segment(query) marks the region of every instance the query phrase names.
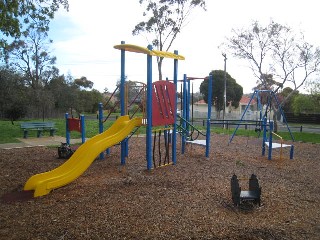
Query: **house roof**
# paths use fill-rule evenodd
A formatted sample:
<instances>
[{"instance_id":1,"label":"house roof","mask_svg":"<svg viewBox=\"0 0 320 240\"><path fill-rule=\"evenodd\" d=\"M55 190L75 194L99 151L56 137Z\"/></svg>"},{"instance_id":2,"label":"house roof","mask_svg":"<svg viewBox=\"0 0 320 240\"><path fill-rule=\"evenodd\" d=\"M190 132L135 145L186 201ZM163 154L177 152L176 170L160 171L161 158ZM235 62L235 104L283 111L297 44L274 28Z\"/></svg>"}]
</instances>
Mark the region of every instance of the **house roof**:
<instances>
[{"instance_id":1,"label":"house roof","mask_svg":"<svg viewBox=\"0 0 320 240\"><path fill-rule=\"evenodd\" d=\"M204 100L200 100L195 103L196 104L206 104L206 102Z\"/></svg>"},{"instance_id":2,"label":"house roof","mask_svg":"<svg viewBox=\"0 0 320 240\"><path fill-rule=\"evenodd\" d=\"M251 97L246 96L242 96L242 97L239 103L242 105L247 105L249 102L251 98ZM256 100L254 99L253 98L250 105L252 105L256 104Z\"/></svg>"}]
</instances>

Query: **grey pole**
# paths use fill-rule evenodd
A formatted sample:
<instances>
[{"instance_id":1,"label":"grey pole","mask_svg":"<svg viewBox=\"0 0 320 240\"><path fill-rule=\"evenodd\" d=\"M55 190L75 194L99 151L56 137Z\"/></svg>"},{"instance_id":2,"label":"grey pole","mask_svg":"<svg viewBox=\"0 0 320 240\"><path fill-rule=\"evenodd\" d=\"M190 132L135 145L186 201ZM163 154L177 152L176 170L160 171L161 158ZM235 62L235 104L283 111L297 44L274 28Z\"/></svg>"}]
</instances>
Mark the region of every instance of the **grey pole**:
<instances>
[{"instance_id":1,"label":"grey pole","mask_svg":"<svg viewBox=\"0 0 320 240\"><path fill-rule=\"evenodd\" d=\"M224 120L225 120L226 103L226 62L227 60L226 53L223 53L222 55L224 58L224 99L223 114L223 128L225 128Z\"/></svg>"}]
</instances>

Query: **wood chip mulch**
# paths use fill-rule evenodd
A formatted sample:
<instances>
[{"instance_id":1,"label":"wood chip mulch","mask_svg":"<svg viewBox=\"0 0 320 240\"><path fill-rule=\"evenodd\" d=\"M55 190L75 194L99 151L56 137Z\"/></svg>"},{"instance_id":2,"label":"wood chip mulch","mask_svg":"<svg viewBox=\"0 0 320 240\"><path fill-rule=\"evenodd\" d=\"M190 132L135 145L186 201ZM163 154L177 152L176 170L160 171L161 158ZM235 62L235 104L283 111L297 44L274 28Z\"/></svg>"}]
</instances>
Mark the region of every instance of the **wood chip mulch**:
<instances>
[{"instance_id":1,"label":"wood chip mulch","mask_svg":"<svg viewBox=\"0 0 320 240\"><path fill-rule=\"evenodd\" d=\"M295 151L294 160L289 160L289 148L283 149L283 159L279 160L279 150L273 151L273 161L261 156L261 142L254 139L236 136L229 146L227 135L213 135L211 139L210 158L205 158L205 149L200 146L187 146L185 154L181 155L179 139L178 145L177 164L148 171L146 169L146 155L145 138L132 137L129 146L129 157L125 166L120 166L120 146L111 147L111 154L104 160L96 160L83 175L73 182L42 197L32 198L29 192L23 192L23 187L28 178L35 174L51 170L62 164L66 160L58 159L57 148L38 147L18 149L0 150L0 182L1 186L0 231L0 239L176 239L320 239L320 144L294 143ZM257 175L262 189L261 207L246 202L239 207L234 207L231 199L230 180L234 173L240 178L247 178L253 173ZM247 180L240 180L243 190L248 184ZM163 147L162 157L165 155Z\"/></svg>"}]
</instances>

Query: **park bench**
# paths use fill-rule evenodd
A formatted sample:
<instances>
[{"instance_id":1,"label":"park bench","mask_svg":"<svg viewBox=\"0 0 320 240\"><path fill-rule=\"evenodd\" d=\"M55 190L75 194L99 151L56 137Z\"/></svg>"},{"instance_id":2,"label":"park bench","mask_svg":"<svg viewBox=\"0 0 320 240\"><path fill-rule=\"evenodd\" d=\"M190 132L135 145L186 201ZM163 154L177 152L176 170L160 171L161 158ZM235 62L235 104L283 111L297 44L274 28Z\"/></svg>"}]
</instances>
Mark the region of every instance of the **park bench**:
<instances>
[{"instance_id":1,"label":"park bench","mask_svg":"<svg viewBox=\"0 0 320 240\"><path fill-rule=\"evenodd\" d=\"M232 199L235 206L239 206L240 205L242 201L253 201L254 203L258 203L260 207L261 197L261 188L259 184L257 177L253 173L249 179L249 190L243 191L239 185L239 181L236 175L234 174L231 179L231 185Z\"/></svg>"},{"instance_id":2,"label":"park bench","mask_svg":"<svg viewBox=\"0 0 320 240\"><path fill-rule=\"evenodd\" d=\"M42 136L42 132L47 131L51 132L50 133L50 136L54 136L55 130L56 132L55 123L53 122L25 122L21 123L21 128L23 131L23 138L27 138L28 136L29 131L37 131L37 136L38 138Z\"/></svg>"}]
</instances>

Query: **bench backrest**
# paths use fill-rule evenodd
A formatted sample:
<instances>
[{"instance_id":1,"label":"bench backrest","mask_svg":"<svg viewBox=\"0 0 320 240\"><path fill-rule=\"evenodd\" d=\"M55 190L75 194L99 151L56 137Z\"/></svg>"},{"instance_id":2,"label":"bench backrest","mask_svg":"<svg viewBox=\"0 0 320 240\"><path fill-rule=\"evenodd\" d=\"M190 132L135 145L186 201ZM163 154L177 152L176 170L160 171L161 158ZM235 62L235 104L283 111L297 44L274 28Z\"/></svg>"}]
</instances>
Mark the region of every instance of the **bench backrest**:
<instances>
[{"instance_id":1,"label":"bench backrest","mask_svg":"<svg viewBox=\"0 0 320 240\"><path fill-rule=\"evenodd\" d=\"M27 128L25 129L32 128L54 128L55 123L53 122L24 122L22 123L21 124L21 128Z\"/></svg>"}]
</instances>

